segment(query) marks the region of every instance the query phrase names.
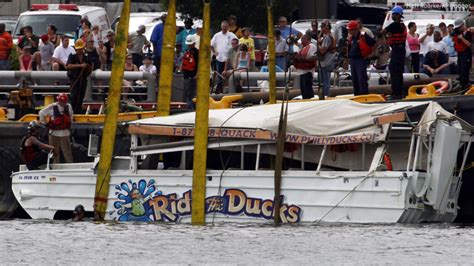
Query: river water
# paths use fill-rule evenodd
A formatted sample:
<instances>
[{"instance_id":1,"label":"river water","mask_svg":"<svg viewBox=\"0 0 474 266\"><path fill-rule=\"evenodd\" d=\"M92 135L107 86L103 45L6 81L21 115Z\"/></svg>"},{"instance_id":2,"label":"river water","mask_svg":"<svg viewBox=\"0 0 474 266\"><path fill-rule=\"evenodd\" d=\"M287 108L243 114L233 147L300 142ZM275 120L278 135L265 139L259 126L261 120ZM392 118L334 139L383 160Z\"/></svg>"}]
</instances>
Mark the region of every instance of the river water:
<instances>
[{"instance_id":1,"label":"river water","mask_svg":"<svg viewBox=\"0 0 474 266\"><path fill-rule=\"evenodd\" d=\"M0 265L11 264L70 264L103 265L118 264L122 265L135 264L155 265L154 264L284 264L292 263L333 264L389 263L394 264L414 263L421 264L474 264L474 226L446 224L404 225L397 224L379 225L340 224L283 226L276 228L270 225L248 224L219 224L212 226L193 226L185 224L103 223L58 221L9 220L0 222Z\"/></svg>"}]
</instances>

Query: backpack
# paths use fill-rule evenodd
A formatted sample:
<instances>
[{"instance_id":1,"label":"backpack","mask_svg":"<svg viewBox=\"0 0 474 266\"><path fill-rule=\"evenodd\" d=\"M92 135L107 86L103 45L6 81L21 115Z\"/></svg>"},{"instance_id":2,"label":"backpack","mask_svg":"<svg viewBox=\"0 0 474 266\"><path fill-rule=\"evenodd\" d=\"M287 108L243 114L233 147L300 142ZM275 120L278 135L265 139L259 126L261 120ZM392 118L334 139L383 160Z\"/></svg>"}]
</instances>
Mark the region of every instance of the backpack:
<instances>
[{"instance_id":1,"label":"backpack","mask_svg":"<svg viewBox=\"0 0 474 266\"><path fill-rule=\"evenodd\" d=\"M182 59L182 63L181 67L182 71L195 71L196 69L196 59L194 58L194 54L190 51L192 50L187 50L184 54Z\"/></svg>"}]
</instances>

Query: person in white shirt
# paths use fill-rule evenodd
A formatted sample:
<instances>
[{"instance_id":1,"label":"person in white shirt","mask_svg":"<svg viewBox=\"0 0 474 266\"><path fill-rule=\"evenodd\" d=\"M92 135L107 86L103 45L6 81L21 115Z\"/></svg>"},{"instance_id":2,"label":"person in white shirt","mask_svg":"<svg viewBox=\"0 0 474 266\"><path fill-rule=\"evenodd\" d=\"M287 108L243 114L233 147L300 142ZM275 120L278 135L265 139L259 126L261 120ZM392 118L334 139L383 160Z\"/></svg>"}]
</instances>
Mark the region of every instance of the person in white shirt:
<instances>
[{"instance_id":1,"label":"person in white shirt","mask_svg":"<svg viewBox=\"0 0 474 266\"><path fill-rule=\"evenodd\" d=\"M53 43L49 41L49 36L45 34L41 36L41 41L39 45L39 50L41 58L40 60L37 59L36 58L37 62L41 61L41 63L39 67L38 65L38 70L47 71L51 70L51 60L54 53L55 47Z\"/></svg>"},{"instance_id":2,"label":"person in white shirt","mask_svg":"<svg viewBox=\"0 0 474 266\"><path fill-rule=\"evenodd\" d=\"M225 62L227 61L227 57L228 51L231 47L231 41L238 37L233 33L228 31L229 25L227 21L223 21L221 24L221 31L214 35L211 41L211 48L212 52L216 57L216 70L220 75L224 72ZM221 76L219 76L218 81L217 89L216 93L222 92L223 88L223 80Z\"/></svg>"},{"instance_id":3,"label":"person in white shirt","mask_svg":"<svg viewBox=\"0 0 474 266\"><path fill-rule=\"evenodd\" d=\"M317 60L317 47L311 43L311 35L305 34L301 39L302 47L300 51L296 54L294 58L295 62L294 65L298 73L300 73L300 86L301 92L303 99L310 99L314 97L313 84L313 73L315 69Z\"/></svg>"},{"instance_id":4,"label":"person in white shirt","mask_svg":"<svg viewBox=\"0 0 474 266\"><path fill-rule=\"evenodd\" d=\"M69 37L63 34L62 39L62 45L58 46L54 51L51 61L52 61L52 67L53 71L66 71L66 64L70 54L76 53L75 52L74 48L70 47L69 44Z\"/></svg>"},{"instance_id":5,"label":"person in white shirt","mask_svg":"<svg viewBox=\"0 0 474 266\"><path fill-rule=\"evenodd\" d=\"M73 161L70 138L71 133L70 131L73 120L73 110L71 104L68 103L68 96L64 93L60 93L57 97L57 102L51 104L40 110L39 115L40 121L48 126L49 130L49 144L54 146L54 163L60 163L60 153L63 153L66 163L72 163ZM48 115L49 121L45 120Z\"/></svg>"},{"instance_id":6,"label":"person in white shirt","mask_svg":"<svg viewBox=\"0 0 474 266\"><path fill-rule=\"evenodd\" d=\"M156 75L157 70L155 65L151 64L153 63L152 59L150 55L145 55L145 57L143 61L143 66L142 64L139 68L139 71ZM136 83L139 85L145 85L147 84L147 80L138 80Z\"/></svg>"},{"instance_id":7,"label":"person in white shirt","mask_svg":"<svg viewBox=\"0 0 474 266\"><path fill-rule=\"evenodd\" d=\"M428 50L428 52L435 50L436 50L445 54L448 54L448 47L446 43L442 41L442 37L441 32L437 31L435 31L433 35L433 41L429 43L427 48Z\"/></svg>"},{"instance_id":8,"label":"person in white shirt","mask_svg":"<svg viewBox=\"0 0 474 266\"><path fill-rule=\"evenodd\" d=\"M423 62L423 58L428 51L428 44L433 41L434 25L432 24L428 24L426 27L426 33L424 34L419 37L420 49L419 53L420 55L420 62Z\"/></svg>"}]
</instances>

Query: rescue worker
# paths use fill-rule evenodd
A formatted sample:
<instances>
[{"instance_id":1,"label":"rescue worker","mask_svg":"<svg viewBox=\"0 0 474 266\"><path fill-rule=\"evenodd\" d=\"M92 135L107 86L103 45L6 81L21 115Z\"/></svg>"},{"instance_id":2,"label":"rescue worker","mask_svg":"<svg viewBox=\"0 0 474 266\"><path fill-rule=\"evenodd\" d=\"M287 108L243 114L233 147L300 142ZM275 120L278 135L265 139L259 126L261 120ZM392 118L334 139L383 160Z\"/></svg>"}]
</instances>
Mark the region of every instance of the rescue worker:
<instances>
[{"instance_id":1,"label":"rescue worker","mask_svg":"<svg viewBox=\"0 0 474 266\"><path fill-rule=\"evenodd\" d=\"M23 139L21 143L21 152L22 158L26 165L29 170L35 170L39 169L39 166L46 164L48 159L48 154L42 151L44 150L42 149L51 151L55 148L51 145L45 144L38 139L39 131L40 133L41 125L36 121L31 121L28 126L28 134Z\"/></svg>"},{"instance_id":2,"label":"rescue worker","mask_svg":"<svg viewBox=\"0 0 474 266\"><path fill-rule=\"evenodd\" d=\"M68 95L64 93L60 93L57 97L57 102L47 106L39 112L40 121L47 124L49 131L49 143L54 146L54 163L60 163L60 153L63 153L66 163L72 163L73 161L70 138L71 133L70 131L73 119L73 111L72 107L68 102ZM49 116L49 122L46 121L46 116Z\"/></svg>"},{"instance_id":3,"label":"rescue worker","mask_svg":"<svg viewBox=\"0 0 474 266\"><path fill-rule=\"evenodd\" d=\"M403 87L403 76L406 52L406 47L405 47L407 36L407 28L401 20L403 17L403 9L399 6L395 6L392 10L392 16L393 22L385 28L382 32L387 35L387 42L391 47L391 57L389 65L391 82L392 95L392 99L401 99L406 96L407 92Z\"/></svg>"},{"instance_id":4,"label":"rescue worker","mask_svg":"<svg viewBox=\"0 0 474 266\"><path fill-rule=\"evenodd\" d=\"M76 205L73 214L74 212L74 216L73 221L83 221L85 216L85 210L83 205L79 204L77 205Z\"/></svg>"},{"instance_id":5,"label":"rescue worker","mask_svg":"<svg viewBox=\"0 0 474 266\"><path fill-rule=\"evenodd\" d=\"M472 36L470 31L466 29L464 21L460 19L456 19L454 25L454 27L452 35L454 46L457 53L457 61L459 72L459 78L462 88L465 89L470 85L470 72L472 61L472 49L471 51Z\"/></svg>"},{"instance_id":6,"label":"rescue worker","mask_svg":"<svg viewBox=\"0 0 474 266\"><path fill-rule=\"evenodd\" d=\"M92 71L92 65L91 60L88 55L84 51L85 44L82 39L76 40L74 48L76 52L75 54L70 54L67 61L66 68L70 83L70 90L71 102L73 109L76 114L79 114L83 112L82 106L87 86L87 82L88 78Z\"/></svg>"},{"instance_id":7,"label":"rescue worker","mask_svg":"<svg viewBox=\"0 0 474 266\"><path fill-rule=\"evenodd\" d=\"M368 94L368 86L367 63L367 58L372 54L376 41L367 34L361 31L359 21L353 20L348 23L347 28L349 32L348 51L348 55L352 78L354 91L354 95L361 95Z\"/></svg>"},{"instance_id":8,"label":"rescue worker","mask_svg":"<svg viewBox=\"0 0 474 266\"><path fill-rule=\"evenodd\" d=\"M312 87L313 83L313 73L316 66L317 58L317 47L311 43L311 35L305 34L301 39L302 47L299 52L295 55L294 60L295 61L294 66L300 75L300 86L301 92L303 99L310 99L314 97L314 92Z\"/></svg>"}]
</instances>

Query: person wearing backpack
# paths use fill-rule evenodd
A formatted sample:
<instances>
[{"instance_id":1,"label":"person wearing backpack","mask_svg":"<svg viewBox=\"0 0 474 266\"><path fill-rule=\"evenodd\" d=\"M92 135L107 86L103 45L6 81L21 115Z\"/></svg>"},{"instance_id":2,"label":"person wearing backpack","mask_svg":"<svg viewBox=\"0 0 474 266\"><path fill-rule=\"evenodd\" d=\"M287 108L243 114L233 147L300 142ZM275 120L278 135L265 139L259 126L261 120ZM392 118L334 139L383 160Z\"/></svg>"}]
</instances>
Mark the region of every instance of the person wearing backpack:
<instances>
[{"instance_id":1,"label":"person wearing backpack","mask_svg":"<svg viewBox=\"0 0 474 266\"><path fill-rule=\"evenodd\" d=\"M199 50L195 47L196 41L195 35L190 35L186 37L186 45L188 46L188 50L184 54L182 60L181 66L181 70L183 74L183 78L185 93L186 98L187 108L192 109L196 108L194 103L193 99L196 95L197 80L198 60Z\"/></svg>"},{"instance_id":2,"label":"person wearing backpack","mask_svg":"<svg viewBox=\"0 0 474 266\"><path fill-rule=\"evenodd\" d=\"M361 95L368 94L368 86L367 63L367 58L372 54L376 41L368 35L360 31L359 24L356 20L353 20L348 23L347 28L349 32L348 47L348 54L354 91L354 95Z\"/></svg>"},{"instance_id":3,"label":"person wearing backpack","mask_svg":"<svg viewBox=\"0 0 474 266\"><path fill-rule=\"evenodd\" d=\"M331 33L331 25L328 20L324 20L321 24L321 36L318 40L318 44L317 48L320 65L320 72L324 96L328 98L330 91L330 77L331 73L334 68L334 63L336 47L336 43L335 39Z\"/></svg>"}]
</instances>

